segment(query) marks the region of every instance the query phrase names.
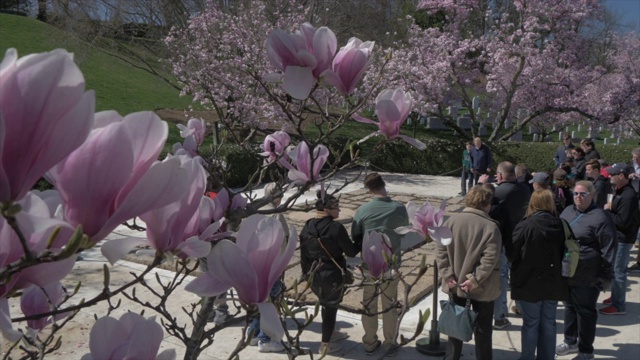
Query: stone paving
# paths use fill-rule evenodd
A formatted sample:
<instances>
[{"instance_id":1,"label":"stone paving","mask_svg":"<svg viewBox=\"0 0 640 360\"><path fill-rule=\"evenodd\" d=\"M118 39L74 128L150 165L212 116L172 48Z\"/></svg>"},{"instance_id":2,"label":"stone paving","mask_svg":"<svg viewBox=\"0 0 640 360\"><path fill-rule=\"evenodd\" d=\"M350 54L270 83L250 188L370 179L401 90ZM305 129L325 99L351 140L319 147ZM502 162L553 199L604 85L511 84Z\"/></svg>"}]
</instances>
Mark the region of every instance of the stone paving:
<instances>
[{"instance_id":1,"label":"stone paving","mask_svg":"<svg viewBox=\"0 0 640 360\"><path fill-rule=\"evenodd\" d=\"M420 237L408 235L404 238L402 246L403 252L400 272L406 284L411 284L415 281L423 256L427 265L432 265L434 260L433 252L435 248L435 243L424 244ZM344 224L349 234L352 219L356 209L371 199L371 195L364 188L346 193L341 193L340 198L341 215L338 221ZM433 290L433 268L430 266L428 271L412 286L407 298L410 304L415 304ZM356 312L363 310L362 301L362 288L356 285L362 281L359 271L353 271L356 278L356 283L350 287L344 298L340 308L347 311ZM405 204L410 201L421 205L428 202L437 207L443 199L432 196L391 192L388 194L395 200ZM288 288L292 286L295 280L300 278L301 274L300 260L298 248L285 274L285 283ZM285 217L289 224L295 224L298 234L307 220L316 214L312 212L294 212L286 212ZM449 200L446 212L446 217L453 212L460 211L462 207L462 198L454 198ZM301 299L303 303L314 304L317 300L314 294L310 293ZM398 289L399 299L402 299L406 291L405 283L401 282ZM349 265L356 266L361 262L360 255L348 261ZM303 288L305 284L300 284L299 289Z\"/></svg>"}]
</instances>

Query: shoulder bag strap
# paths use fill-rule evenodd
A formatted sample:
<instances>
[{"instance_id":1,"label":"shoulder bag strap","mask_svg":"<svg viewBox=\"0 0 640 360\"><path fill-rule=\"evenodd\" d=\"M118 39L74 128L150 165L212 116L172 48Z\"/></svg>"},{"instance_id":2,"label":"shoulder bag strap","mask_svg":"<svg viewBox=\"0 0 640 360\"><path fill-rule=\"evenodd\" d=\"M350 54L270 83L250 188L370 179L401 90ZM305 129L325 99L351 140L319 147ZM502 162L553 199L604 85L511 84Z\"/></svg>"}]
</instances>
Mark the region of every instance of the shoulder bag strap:
<instances>
[{"instance_id":1,"label":"shoulder bag strap","mask_svg":"<svg viewBox=\"0 0 640 360\"><path fill-rule=\"evenodd\" d=\"M328 251L321 240L319 232L316 227L316 229L317 239L320 245L325 252L328 256L330 260L334 263L344 276L344 270L335 260Z\"/></svg>"}]
</instances>

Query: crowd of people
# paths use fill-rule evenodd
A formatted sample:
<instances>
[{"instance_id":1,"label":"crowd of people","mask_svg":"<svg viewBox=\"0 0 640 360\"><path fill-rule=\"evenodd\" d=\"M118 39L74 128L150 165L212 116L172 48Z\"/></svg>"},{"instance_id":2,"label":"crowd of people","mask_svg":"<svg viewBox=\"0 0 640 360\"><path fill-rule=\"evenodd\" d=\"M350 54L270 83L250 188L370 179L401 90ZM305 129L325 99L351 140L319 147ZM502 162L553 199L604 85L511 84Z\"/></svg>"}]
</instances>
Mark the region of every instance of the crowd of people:
<instances>
[{"instance_id":1,"label":"crowd of people","mask_svg":"<svg viewBox=\"0 0 640 360\"><path fill-rule=\"evenodd\" d=\"M554 359L556 355L577 354L574 360L593 359L595 334L598 315L626 315L627 272L640 269L640 255L632 266L628 266L631 247L640 242L640 147L632 151L632 162L608 164L601 159L593 140L585 139L576 147L569 136L565 136L554 157L556 168L553 172L531 172L525 164L514 165L505 161L497 165L494 179L490 177L492 165L490 152L478 137L463 150L463 171L460 195L465 195L465 208L462 213L453 215L446 223L453 231L453 243L448 246L438 246L438 263L442 276L443 291L452 293L454 301L463 305L466 295L472 299L472 307L478 314L475 326L476 359L491 359L491 329L503 329L511 325L507 318L507 287L511 287L511 298L517 303L511 310L523 316L520 360L537 359ZM559 300L564 303L564 338L556 344L556 314ZM449 338L446 359L459 359L462 341ZM573 265L567 241L575 241L580 250ZM598 308L598 297L602 291L611 291L611 296ZM571 271L566 270L570 264L576 267Z\"/></svg>"},{"instance_id":2,"label":"crowd of people","mask_svg":"<svg viewBox=\"0 0 640 360\"><path fill-rule=\"evenodd\" d=\"M435 254L444 292L449 293L453 301L461 305L470 299L472 309L478 313L474 330L476 359L492 359L492 333L511 326L507 316L509 310L522 316L520 359L553 359L557 355L576 354L575 360L593 359L597 315L621 315L626 313L627 272L640 269L640 258L628 268L631 248L640 240L640 147L632 150L632 163L607 164L600 158L593 141L586 139L577 146L566 136L554 157L557 167L554 171L531 171L526 164L498 163L493 177L492 151L477 138L467 143L463 153L462 191L465 207L462 212L452 215L444 224L452 230L452 244L437 245ZM361 252L364 239L371 231L383 233L390 243L390 250L399 264L401 236L394 230L409 224L406 207L388 196L385 182L378 173L370 173L363 181L372 198L355 212L350 232L339 222L340 204L338 198L318 191L315 216L306 222L300 234L301 263L303 274L309 275L310 287L319 300L321 308L321 341L318 353L334 353L340 349L339 341L350 336L336 328L336 315L348 282L346 257L355 257ZM363 285L362 345L365 353L370 355L382 348L386 356L392 356L397 352L398 280L389 270L382 278L387 280L374 285L368 282ZM247 331L251 345L258 345L261 352L284 351L281 341L273 341L261 331L258 314ZM448 337L445 359L460 359L463 343L460 339ZM564 303L564 337L559 340L555 338L558 303ZM566 271L570 256L567 239L575 239L577 262L570 273ZM597 302L602 291L610 291L611 295L600 307ZM274 298L282 291L281 283L276 283L271 291ZM378 338L378 314L382 314L382 339ZM266 208L276 208L282 198L275 198ZM515 306L508 310L508 288ZM275 192L271 183L265 189L265 196ZM368 264L362 263L362 268L366 278ZM282 215L277 218L287 227Z\"/></svg>"}]
</instances>

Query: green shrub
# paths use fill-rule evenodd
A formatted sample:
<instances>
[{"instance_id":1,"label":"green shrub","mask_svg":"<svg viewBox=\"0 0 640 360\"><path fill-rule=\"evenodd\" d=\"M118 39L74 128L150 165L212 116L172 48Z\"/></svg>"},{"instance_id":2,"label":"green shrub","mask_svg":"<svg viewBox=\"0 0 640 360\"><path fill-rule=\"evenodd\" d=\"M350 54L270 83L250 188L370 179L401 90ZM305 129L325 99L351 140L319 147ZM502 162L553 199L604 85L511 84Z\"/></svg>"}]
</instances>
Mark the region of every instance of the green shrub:
<instances>
[{"instance_id":1,"label":"green shrub","mask_svg":"<svg viewBox=\"0 0 640 360\"><path fill-rule=\"evenodd\" d=\"M230 187L241 187L246 185L252 176L259 167L262 159L258 154L260 151L258 145L253 146L249 149L235 144L224 144L217 149L216 158L225 162L227 171L226 176L226 185Z\"/></svg>"},{"instance_id":2,"label":"green shrub","mask_svg":"<svg viewBox=\"0 0 640 360\"><path fill-rule=\"evenodd\" d=\"M372 153L368 156L369 162L372 168L380 171L404 173L438 175L455 175L459 176L460 172L462 153L462 145L456 141L444 140L428 140L424 142L427 146L426 150L421 151L410 145L404 142L397 141L387 144L381 149Z\"/></svg>"}]
</instances>

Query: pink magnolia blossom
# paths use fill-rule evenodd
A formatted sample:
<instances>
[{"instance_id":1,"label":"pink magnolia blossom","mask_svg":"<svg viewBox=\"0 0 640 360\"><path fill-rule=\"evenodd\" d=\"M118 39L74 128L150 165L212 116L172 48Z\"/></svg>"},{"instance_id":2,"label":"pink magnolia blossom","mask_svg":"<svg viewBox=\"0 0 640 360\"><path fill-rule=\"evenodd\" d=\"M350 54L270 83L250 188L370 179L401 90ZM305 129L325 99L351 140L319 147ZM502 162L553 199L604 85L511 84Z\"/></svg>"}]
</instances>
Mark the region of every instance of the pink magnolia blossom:
<instances>
[{"instance_id":1,"label":"pink magnolia blossom","mask_svg":"<svg viewBox=\"0 0 640 360\"><path fill-rule=\"evenodd\" d=\"M64 289L59 281L42 287L36 286L32 286L26 289L21 296L20 305L22 311L25 316L31 316L48 312L56 309L60 304L64 298ZM52 317L43 317L35 320L27 320L28 327L33 330L39 332L52 322ZM64 314L53 317L57 320L66 315Z\"/></svg>"},{"instance_id":2,"label":"pink magnolia blossom","mask_svg":"<svg viewBox=\"0 0 640 360\"><path fill-rule=\"evenodd\" d=\"M375 124L379 127L378 131L373 133L361 141L365 140L372 136L381 135L390 140L400 138L419 149L424 150L427 146L418 140L404 135L400 135L400 126L404 123L411 111L412 103L412 99L410 93L405 93L401 87L394 90L390 89L383 90L376 98L376 114L380 122L377 122L363 117L358 114L353 115L355 120L359 122Z\"/></svg>"},{"instance_id":3,"label":"pink magnolia blossom","mask_svg":"<svg viewBox=\"0 0 640 360\"><path fill-rule=\"evenodd\" d=\"M262 145L261 144L261 148L264 152L259 155L267 157L266 161L269 163L273 162L276 158L280 157L284 154L286 149L289 145L291 140L289 135L283 131L277 131L272 134L266 136Z\"/></svg>"},{"instance_id":4,"label":"pink magnolia blossom","mask_svg":"<svg viewBox=\"0 0 640 360\"><path fill-rule=\"evenodd\" d=\"M309 146L305 141L299 143L296 147L289 151L288 156L293 164L281 159L281 164L289 169L288 177L295 184L301 185L311 181L318 180L320 171L326 162L329 155L329 151L327 147L320 144L315 147L312 154L309 151Z\"/></svg>"},{"instance_id":5,"label":"pink magnolia blossom","mask_svg":"<svg viewBox=\"0 0 640 360\"><path fill-rule=\"evenodd\" d=\"M385 260L385 253L388 259L392 257L391 244L389 239L385 234L375 231L367 232L363 238L362 251L362 259L367 264L370 275L376 278L380 277L389 268L389 264Z\"/></svg>"},{"instance_id":6,"label":"pink magnolia blossom","mask_svg":"<svg viewBox=\"0 0 640 360\"><path fill-rule=\"evenodd\" d=\"M26 240L30 251L37 255L46 249L50 239L55 230L59 228L59 234L53 241L49 250L55 253L64 247L73 233L73 228L65 222L52 218L51 212L46 202L30 192L17 203L23 210L16 215L16 221ZM4 337L13 340L19 339L21 334L12 329L7 297L15 291L34 285L41 287L45 287L62 279L71 271L75 263L75 257L73 256L64 260L31 266L13 275L9 281L0 284L0 330ZM18 260L24 256L24 251L18 236L3 217L0 217L0 269Z\"/></svg>"},{"instance_id":7,"label":"pink magnolia blossom","mask_svg":"<svg viewBox=\"0 0 640 360\"><path fill-rule=\"evenodd\" d=\"M354 37L348 41L346 46L342 47L333 60L332 69L326 71L322 74L324 81L336 87L339 93L345 96L351 93L362 78L366 69L370 55L375 43L370 41L364 42Z\"/></svg>"},{"instance_id":8,"label":"pink magnolia blossom","mask_svg":"<svg viewBox=\"0 0 640 360\"><path fill-rule=\"evenodd\" d=\"M0 67L0 203L21 199L48 170L82 144L87 137L93 125L95 100L93 91L85 91L85 82L81 72L74 62L72 54L60 49L51 52L28 55L18 59L16 49L8 49Z\"/></svg>"},{"instance_id":9,"label":"pink magnolia blossom","mask_svg":"<svg viewBox=\"0 0 640 360\"><path fill-rule=\"evenodd\" d=\"M102 360L131 359L150 360L154 359L163 360L175 359L176 353L174 349L167 349L158 354L159 349L164 336L163 328L156 322L154 317L147 319L135 313L127 312L118 319L108 316L98 319L90 331L90 353L83 355L81 360Z\"/></svg>"},{"instance_id":10,"label":"pink magnolia blossom","mask_svg":"<svg viewBox=\"0 0 640 360\"><path fill-rule=\"evenodd\" d=\"M396 232L403 234L410 232L416 232L426 239L430 238L440 245L446 246L450 244L452 240L452 231L447 227L443 226L444 219L443 217L447 203L444 199L437 210L428 202L421 206L410 201L406 206L408 215L412 226L396 229Z\"/></svg>"},{"instance_id":11,"label":"pink magnolia blossom","mask_svg":"<svg viewBox=\"0 0 640 360\"><path fill-rule=\"evenodd\" d=\"M181 167L186 170L189 176L187 192L178 200L172 203L145 213L138 216L145 222L147 239L137 238L123 238L107 241L101 248L101 252L112 264L121 259L131 250L139 245L149 245L154 249L164 252L171 252L183 258L188 257L197 258L209 253L212 244L204 240L211 240L226 234L214 235L220 227L223 220L212 222L214 201L207 197L203 196L206 185L206 171L202 166L199 158L192 158L186 155L181 155L176 157L181 163Z\"/></svg>"},{"instance_id":12,"label":"pink magnolia blossom","mask_svg":"<svg viewBox=\"0 0 640 360\"><path fill-rule=\"evenodd\" d=\"M180 160L176 158L168 158L161 162L156 160L162 149L168 133L167 124L152 112L142 112L130 114L123 118L114 111L96 113L96 125L85 143L50 171L49 177L59 191L64 203L64 219L74 226L82 225L85 233L95 242L101 240L121 223L153 209L167 205L180 199L189 187L187 172L181 168Z\"/></svg>"},{"instance_id":13,"label":"pink magnolia blossom","mask_svg":"<svg viewBox=\"0 0 640 360\"><path fill-rule=\"evenodd\" d=\"M292 257L296 247L298 239L295 227L290 226L290 236L287 242L284 231L279 220L264 215L254 214L242 222L236 236L236 244L228 240L223 240L217 243L207 258L208 271L187 285L184 289L202 296L217 296L232 287L236 289L239 298L242 303L258 305L261 315L261 328L270 336L276 339L282 338L284 331L274 306L268 302L270 290L282 273Z\"/></svg>"},{"instance_id":14,"label":"pink magnolia blossom","mask_svg":"<svg viewBox=\"0 0 640 360\"><path fill-rule=\"evenodd\" d=\"M197 119L193 118L188 121L187 126L181 124L177 124L177 127L181 130L180 135L183 139L192 136L195 141L196 145L200 145L204 142L206 131L206 125L203 119Z\"/></svg>"},{"instance_id":15,"label":"pink magnolia blossom","mask_svg":"<svg viewBox=\"0 0 640 360\"><path fill-rule=\"evenodd\" d=\"M282 30L276 29L270 33L266 42L267 54L272 65L284 73L284 90L296 99L306 99L323 71L329 68L337 47L337 41L334 32L324 26L316 30L312 25L306 23L301 26L299 31L293 34L289 34Z\"/></svg>"}]
</instances>

